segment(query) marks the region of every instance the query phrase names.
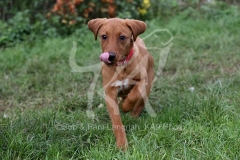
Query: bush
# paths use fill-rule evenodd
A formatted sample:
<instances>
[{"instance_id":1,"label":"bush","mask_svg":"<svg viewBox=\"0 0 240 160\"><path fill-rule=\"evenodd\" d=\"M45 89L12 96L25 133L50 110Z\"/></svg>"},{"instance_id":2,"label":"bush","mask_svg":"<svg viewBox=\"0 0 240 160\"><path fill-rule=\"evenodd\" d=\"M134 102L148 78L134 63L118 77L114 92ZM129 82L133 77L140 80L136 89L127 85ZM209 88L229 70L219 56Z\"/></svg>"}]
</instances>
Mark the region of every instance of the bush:
<instances>
[{"instance_id":1,"label":"bush","mask_svg":"<svg viewBox=\"0 0 240 160\"><path fill-rule=\"evenodd\" d=\"M114 2L114 0L92 0L91 2L80 0L57 0L54 5L52 0L41 0L35 1L25 0L21 2L17 1L13 4L7 1L0 0L0 4L6 7L0 8L2 20L0 23L0 29L4 31L0 33L0 47L12 46L22 41L29 40L39 39L44 38L50 36L67 36L71 34L78 28L86 24L88 20L99 17L113 17L118 16L124 18L132 18L143 19L146 14L141 13L141 9L147 10L149 6L146 7L146 2L150 3L150 0L144 0L144 3L139 0L135 1L131 0L119 1Z\"/></svg>"},{"instance_id":2,"label":"bush","mask_svg":"<svg viewBox=\"0 0 240 160\"><path fill-rule=\"evenodd\" d=\"M188 0L184 1L176 0L171 1L165 0L125 0L121 1L113 0L93 0L89 1L83 0L39 0L35 1L27 0L20 1L14 0L0 0L0 16L2 20L0 20L0 29L4 32L0 32L0 47L12 46L22 41L28 40L31 42L36 39L42 39L46 37L67 36L75 32L79 28L86 24L88 20L101 17L110 17L131 18L143 20L148 20L156 18L167 19L177 14L182 14L180 15L186 18L192 17L195 18L202 17L212 19L220 18L222 16L236 12L240 8L233 7L222 1L211 1L211 3L207 3L206 0ZM232 3L236 3L234 0Z\"/></svg>"},{"instance_id":3,"label":"bush","mask_svg":"<svg viewBox=\"0 0 240 160\"><path fill-rule=\"evenodd\" d=\"M36 39L40 39L46 37L58 36L59 35L54 27L53 27L48 23L47 19L42 16L41 14L37 14L35 18L36 19L35 23L31 23L31 15L28 9L24 11L20 11L16 13L16 15L7 21L1 21L0 19L0 30L2 30L5 32L0 32L0 47L14 46L15 45L23 41L33 42Z\"/></svg>"},{"instance_id":4,"label":"bush","mask_svg":"<svg viewBox=\"0 0 240 160\"><path fill-rule=\"evenodd\" d=\"M0 21L0 29L4 31L0 33L0 46L11 45L17 43L21 41L26 40L27 36L31 33L31 29L30 20L28 16L27 17L28 12L27 10L23 12L18 12L15 16L8 21L8 23L4 22L5 21Z\"/></svg>"},{"instance_id":5,"label":"bush","mask_svg":"<svg viewBox=\"0 0 240 160\"><path fill-rule=\"evenodd\" d=\"M51 19L58 19L59 24L53 24L55 25L59 28L63 27L64 28L68 26L79 26L82 24L84 24L91 19L96 18L112 18L114 17L129 18L144 19L147 12L147 10L150 6L150 0L144 0L143 2L140 0L126 0L122 1L106 0L92 0L91 2L80 0L58 0L52 9L47 14L48 19L51 21ZM62 26L57 26L60 24Z\"/></svg>"}]
</instances>

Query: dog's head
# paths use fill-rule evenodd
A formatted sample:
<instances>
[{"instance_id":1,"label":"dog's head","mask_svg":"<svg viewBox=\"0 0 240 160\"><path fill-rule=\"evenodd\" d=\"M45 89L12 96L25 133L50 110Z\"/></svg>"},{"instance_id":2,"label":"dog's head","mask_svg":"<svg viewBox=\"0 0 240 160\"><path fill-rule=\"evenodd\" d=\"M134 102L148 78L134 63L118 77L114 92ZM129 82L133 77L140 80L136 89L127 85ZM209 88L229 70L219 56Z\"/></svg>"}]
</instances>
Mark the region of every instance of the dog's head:
<instances>
[{"instance_id":1,"label":"dog's head","mask_svg":"<svg viewBox=\"0 0 240 160\"><path fill-rule=\"evenodd\" d=\"M96 41L99 34L100 38L100 42L102 47L102 52L107 54L108 52L110 56L106 56L107 58L106 62L105 63L109 64L113 64L117 62L124 57L128 55L130 51L133 46L133 43L136 39L138 35L144 32L146 28L146 24L144 22L137 20L135 20L115 18L108 19L104 18L97 18L99 19L94 19L89 21L88 24L89 29L94 33L95 39Z\"/></svg>"}]
</instances>

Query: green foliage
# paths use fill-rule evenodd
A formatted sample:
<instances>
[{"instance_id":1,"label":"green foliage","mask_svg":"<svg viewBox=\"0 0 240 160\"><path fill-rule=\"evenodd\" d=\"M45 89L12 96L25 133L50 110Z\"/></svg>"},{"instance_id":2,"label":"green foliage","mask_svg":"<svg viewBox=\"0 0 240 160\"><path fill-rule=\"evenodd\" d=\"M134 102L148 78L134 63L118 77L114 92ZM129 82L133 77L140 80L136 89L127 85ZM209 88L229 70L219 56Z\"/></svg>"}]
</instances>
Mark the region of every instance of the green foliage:
<instances>
[{"instance_id":1,"label":"green foliage","mask_svg":"<svg viewBox=\"0 0 240 160\"><path fill-rule=\"evenodd\" d=\"M21 11L17 12L15 16L7 21L7 22L4 21L0 21L0 27L4 32L0 32L0 47L5 46L13 46L23 41L29 42L30 43L36 39L42 39L49 36L53 37L58 35L55 28L52 28L45 18L43 18L41 14L37 14L35 18L39 18L38 19L34 24L31 24L31 15L29 10L24 10L26 11Z\"/></svg>"},{"instance_id":2,"label":"green foliage","mask_svg":"<svg viewBox=\"0 0 240 160\"><path fill-rule=\"evenodd\" d=\"M239 15L239 7L237 6L229 5L223 2L219 2L217 3L211 3L204 5L200 8L200 14L203 14L205 18L210 19L220 19L224 16L232 15L236 16Z\"/></svg>"},{"instance_id":3,"label":"green foliage","mask_svg":"<svg viewBox=\"0 0 240 160\"><path fill-rule=\"evenodd\" d=\"M61 36L65 37L77 32L79 32L79 28L86 25L87 21L90 19L100 17L108 17L107 3L103 3L102 1L95 0L90 2L86 1L83 2L77 7L78 15L75 19L77 24L71 25L62 23L63 17L57 14L53 14L50 18L46 18L47 13L49 13L55 2L54 0L45 0L31 1L27 0L21 1L16 1L15 3L11 3L11 1L0 0L1 7L2 11L0 23L0 28L2 32L0 32L0 47L4 47L13 46L21 42L31 43L36 40L42 40L47 37L54 37ZM129 18L146 20L157 19L169 19L174 16L181 13L181 16L186 19L190 17L197 18L202 17L213 20L219 19L223 16L231 14L238 15L239 7L230 5L221 1L201 4L200 6L198 0L180 2L176 0L171 1L163 0L151 0L150 8L144 7L144 1L140 0L128 1L115 1L116 9L116 15L121 18ZM87 8L88 10L85 16L83 15ZM140 14L144 11L147 14ZM88 8L89 6L93 6L92 8Z\"/></svg>"},{"instance_id":4,"label":"green foliage","mask_svg":"<svg viewBox=\"0 0 240 160\"><path fill-rule=\"evenodd\" d=\"M31 29L30 20L28 14L28 10L27 10L23 12L18 12L13 18L8 21L8 23L1 21L1 26L0 24L1 30L5 31L0 33L0 47L6 45L12 45L20 42L26 40L31 33Z\"/></svg>"},{"instance_id":5,"label":"green foliage","mask_svg":"<svg viewBox=\"0 0 240 160\"><path fill-rule=\"evenodd\" d=\"M137 9L140 5L141 7L141 1L139 0L133 0L131 3L126 1L116 1L117 9L117 17L121 18L138 19L142 19L142 18L139 13Z\"/></svg>"},{"instance_id":6,"label":"green foliage","mask_svg":"<svg viewBox=\"0 0 240 160\"><path fill-rule=\"evenodd\" d=\"M209 19L215 19L220 18L225 15L230 13L231 15L234 11L236 14L238 9L239 11L239 6L237 5L230 5L227 3L223 1L214 1L202 3L199 2L199 0L180 1L176 0L171 1L163 0L151 0L152 5L150 11L149 9L149 13L152 20L156 17L163 19L169 19L173 16L174 16L183 12L186 16L187 17L191 17L195 18L202 17Z\"/></svg>"}]
</instances>

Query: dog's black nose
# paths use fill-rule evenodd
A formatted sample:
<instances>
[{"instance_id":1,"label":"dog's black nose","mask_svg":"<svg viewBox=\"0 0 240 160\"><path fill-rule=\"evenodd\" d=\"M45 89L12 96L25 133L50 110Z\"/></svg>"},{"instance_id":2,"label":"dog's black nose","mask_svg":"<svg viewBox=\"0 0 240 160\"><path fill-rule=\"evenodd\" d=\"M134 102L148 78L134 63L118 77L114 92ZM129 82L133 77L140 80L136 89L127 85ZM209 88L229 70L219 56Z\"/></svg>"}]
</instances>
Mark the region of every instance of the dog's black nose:
<instances>
[{"instance_id":1,"label":"dog's black nose","mask_svg":"<svg viewBox=\"0 0 240 160\"><path fill-rule=\"evenodd\" d=\"M117 55L113 52L109 52L109 56L108 60L111 62L113 62L115 60L116 56Z\"/></svg>"}]
</instances>

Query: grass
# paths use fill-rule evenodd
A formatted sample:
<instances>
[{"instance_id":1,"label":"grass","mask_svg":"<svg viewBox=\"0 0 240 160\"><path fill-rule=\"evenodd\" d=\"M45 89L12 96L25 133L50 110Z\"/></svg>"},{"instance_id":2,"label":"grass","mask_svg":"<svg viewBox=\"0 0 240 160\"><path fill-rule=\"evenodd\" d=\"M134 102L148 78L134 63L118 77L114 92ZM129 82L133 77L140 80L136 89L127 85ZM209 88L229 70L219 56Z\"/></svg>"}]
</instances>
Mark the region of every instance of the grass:
<instances>
[{"instance_id":1,"label":"grass","mask_svg":"<svg viewBox=\"0 0 240 160\"><path fill-rule=\"evenodd\" d=\"M147 21L148 29L141 37L145 36L155 29L166 28L174 35L173 44L164 69L160 77L155 83L150 98L150 102L158 116L153 118L145 111L139 119L133 119L127 114L122 114L122 121L126 125L129 144L128 152L124 153L116 149L114 136L111 130L109 117L105 107L99 108L98 104L104 104L103 99L96 94L94 98L93 109L96 116L94 120L89 119L86 114L87 102L87 96L86 92L93 78L91 73L73 73L68 63L68 57L72 46L72 42L76 41L78 45L76 56L78 65L84 66L99 63L98 56L101 51L98 42L95 42L92 33L85 28L82 33L65 39L56 38L34 43L24 43L12 48L2 49L0 55L0 107L0 156L4 159L240 159L240 120L239 98L240 94L240 35L238 14L225 15L220 19L210 20L199 18L188 18L184 15L175 16L167 22L155 21ZM145 42L147 46L165 47L161 42L169 39L169 35L161 32L158 37L162 39L150 38ZM156 63L158 58L157 52L153 53ZM99 79L96 91L101 88ZM191 86L194 90L190 90Z\"/></svg>"}]
</instances>

